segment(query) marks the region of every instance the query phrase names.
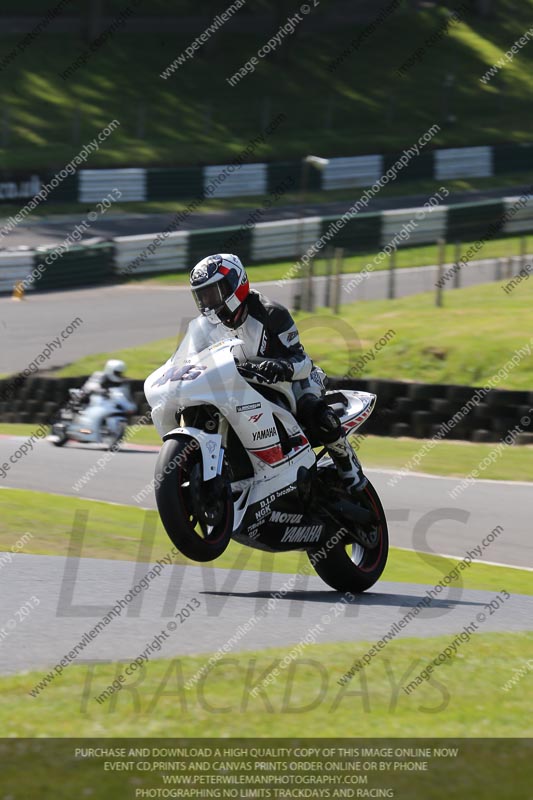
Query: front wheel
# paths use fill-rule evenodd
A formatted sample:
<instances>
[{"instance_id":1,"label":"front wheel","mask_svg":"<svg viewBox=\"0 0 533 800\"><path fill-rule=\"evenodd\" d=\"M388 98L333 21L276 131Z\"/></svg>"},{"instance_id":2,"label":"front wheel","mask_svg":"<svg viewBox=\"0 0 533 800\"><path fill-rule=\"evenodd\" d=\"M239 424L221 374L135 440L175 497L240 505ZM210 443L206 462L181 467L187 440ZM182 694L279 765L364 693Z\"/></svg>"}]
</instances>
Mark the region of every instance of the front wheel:
<instances>
[{"instance_id":1,"label":"front wheel","mask_svg":"<svg viewBox=\"0 0 533 800\"><path fill-rule=\"evenodd\" d=\"M366 499L373 508L377 521L372 532L375 543L372 547L365 547L361 544L350 539L350 531L346 529L346 534L342 541L336 543L336 536L329 537L334 545L328 548L328 543L319 549L308 551L308 556L315 570L322 580L335 590L342 592L360 593L371 587L380 577L385 567L388 554L388 529L384 510L375 489L369 481L365 489Z\"/></svg>"},{"instance_id":2,"label":"front wheel","mask_svg":"<svg viewBox=\"0 0 533 800\"><path fill-rule=\"evenodd\" d=\"M210 561L220 556L229 544L233 530L233 504L230 484L224 473L208 481L203 481L201 452L196 441L185 437L164 441L157 462L155 472L155 493L158 510L167 534L180 552L190 559L200 562Z\"/></svg>"}]
</instances>

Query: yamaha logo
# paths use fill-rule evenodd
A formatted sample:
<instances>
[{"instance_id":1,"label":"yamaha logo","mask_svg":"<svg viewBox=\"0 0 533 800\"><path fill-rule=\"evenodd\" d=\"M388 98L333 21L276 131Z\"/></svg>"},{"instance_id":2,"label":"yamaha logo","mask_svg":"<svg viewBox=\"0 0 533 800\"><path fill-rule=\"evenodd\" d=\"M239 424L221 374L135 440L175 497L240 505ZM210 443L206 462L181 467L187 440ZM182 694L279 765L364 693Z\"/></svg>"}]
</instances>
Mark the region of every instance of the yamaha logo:
<instances>
[{"instance_id":1,"label":"yamaha logo","mask_svg":"<svg viewBox=\"0 0 533 800\"><path fill-rule=\"evenodd\" d=\"M282 537L281 542L296 542L300 543L307 542L315 542L320 538L323 527L322 525L317 525L304 527L296 526L288 527Z\"/></svg>"},{"instance_id":2,"label":"yamaha logo","mask_svg":"<svg viewBox=\"0 0 533 800\"><path fill-rule=\"evenodd\" d=\"M270 438L277 435L277 430L275 426L270 428L261 430L253 433L253 442L265 439Z\"/></svg>"}]
</instances>

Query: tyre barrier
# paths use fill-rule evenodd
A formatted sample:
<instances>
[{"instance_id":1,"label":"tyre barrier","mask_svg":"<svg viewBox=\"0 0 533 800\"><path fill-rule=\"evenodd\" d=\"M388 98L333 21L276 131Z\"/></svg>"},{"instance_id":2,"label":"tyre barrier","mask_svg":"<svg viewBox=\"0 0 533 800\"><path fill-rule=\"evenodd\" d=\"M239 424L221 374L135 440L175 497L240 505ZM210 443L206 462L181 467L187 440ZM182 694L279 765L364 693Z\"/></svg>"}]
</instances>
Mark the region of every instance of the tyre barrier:
<instances>
[{"instance_id":1,"label":"tyre barrier","mask_svg":"<svg viewBox=\"0 0 533 800\"><path fill-rule=\"evenodd\" d=\"M327 388L334 389L344 388L371 392L377 395L376 409L365 423L362 433L382 436L424 438L438 437L444 440L462 440L476 442L498 442L510 432L520 428L514 439L515 444L533 444L533 412L527 424L521 422L533 406L533 391L514 391L490 389L480 398L481 391L471 387L440 384L421 384L379 379L349 379L331 377ZM42 424L47 424L61 406L67 402L69 388L79 388L89 376L62 379L37 375L25 376L14 376L0 380L0 422ZM131 380L132 395L138 408L133 423L148 416L149 409L143 390L144 380ZM476 390L478 396L473 403L472 399Z\"/></svg>"}]
</instances>

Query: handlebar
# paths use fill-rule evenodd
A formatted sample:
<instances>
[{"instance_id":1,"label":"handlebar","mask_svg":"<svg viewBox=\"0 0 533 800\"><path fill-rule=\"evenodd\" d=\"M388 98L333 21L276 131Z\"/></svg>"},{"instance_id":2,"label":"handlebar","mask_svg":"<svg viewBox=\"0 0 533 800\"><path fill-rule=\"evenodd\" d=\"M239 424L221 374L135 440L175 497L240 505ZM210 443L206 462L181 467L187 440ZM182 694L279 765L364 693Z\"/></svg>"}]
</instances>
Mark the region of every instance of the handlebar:
<instances>
[{"instance_id":1,"label":"handlebar","mask_svg":"<svg viewBox=\"0 0 533 800\"><path fill-rule=\"evenodd\" d=\"M248 361L242 364L235 359L237 369L240 374L245 378L249 377L254 379L261 383L268 383L264 376L257 372L254 368L255 365L252 362Z\"/></svg>"}]
</instances>

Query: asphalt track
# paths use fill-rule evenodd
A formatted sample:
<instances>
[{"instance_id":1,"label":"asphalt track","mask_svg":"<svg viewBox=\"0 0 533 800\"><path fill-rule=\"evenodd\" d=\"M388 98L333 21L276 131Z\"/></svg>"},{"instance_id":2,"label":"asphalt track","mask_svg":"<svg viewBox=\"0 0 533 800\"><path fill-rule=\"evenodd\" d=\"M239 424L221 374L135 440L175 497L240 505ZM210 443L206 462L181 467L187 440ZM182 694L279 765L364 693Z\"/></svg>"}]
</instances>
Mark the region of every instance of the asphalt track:
<instances>
[{"instance_id":1,"label":"asphalt track","mask_svg":"<svg viewBox=\"0 0 533 800\"><path fill-rule=\"evenodd\" d=\"M61 346L55 346L41 369L60 367L84 356L141 345L162 338L178 336L197 312L188 286L162 286L155 284L129 284L120 286L28 295L24 302L14 302L8 297L0 297L0 375L21 372L43 352L47 344L59 337ZM341 303L360 301L387 298L389 276L387 271L371 272L352 292L343 290L355 276L346 274L342 280ZM396 296L401 297L435 289L437 266L400 269L396 275ZM280 285L278 281L257 283L256 287L273 299L293 307L293 294L299 283L294 281ZM463 287L491 281L494 277L494 262L488 261L473 269L464 269L461 279ZM324 318L324 328L344 334L346 324L330 315ZM317 306L324 303L325 278L317 278L315 284ZM68 338L61 338L69 323L78 317L83 321ZM310 322L301 322L300 331L305 345L306 325L316 326L317 314ZM350 342L357 338L357 331L349 330ZM355 363L358 353L352 349L351 356Z\"/></svg>"},{"instance_id":2,"label":"asphalt track","mask_svg":"<svg viewBox=\"0 0 533 800\"><path fill-rule=\"evenodd\" d=\"M501 525L504 530L483 552L481 560L533 568L533 540L531 536L532 484L478 480L454 500L448 494L460 479L435 477L415 474L404 477L395 485L388 485L395 472L368 469L368 474L380 494L389 522L391 545L417 550L423 560L423 552L450 554L461 558L480 543L496 526ZM38 441L30 453L11 466L0 486L42 491L101 500L136 506L134 496L141 492L153 478L157 448L136 448L132 445L112 456L104 468L98 469L97 462L106 452L91 446L70 444L60 449L45 441ZM0 464L7 462L25 439L21 437L0 437ZM155 508L152 491L139 507ZM76 484L85 477L87 481L76 490Z\"/></svg>"},{"instance_id":3,"label":"asphalt track","mask_svg":"<svg viewBox=\"0 0 533 800\"><path fill-rule=\"evenodd\" d=\"M414 584L381 583L341 608L337 617L332 606L340 602L341 595L330 590L316 577L297 584L269 611L260 612L276 590L288 583L289 575L167 565L134 600L87 645L77 662L133 660L160 634L163 648L152 655L155 659L214 652L236 635L225 658L231 658L232 652L294 645L303 640L311 628L317 643L379 639L432 588ZM150 569L150 565L119 561L24 555L18 554L2 571L2 624L7 633L0 648L0 674L12 674L26 670L50 667L59 662ZM419 637L450 634L450 640L473 621L478 632L530 630L533 622L533 597L513 595L492 612L486 605L498 592L455 590L444 591L400 631L400 636ZM16 613L34 595L40 604L17 624ZM200 604L189 618L181 622L174 616L189 603L194 606ZM260 618L244 635L237 635L238 629L259 613ZM312 657L312 652L303 650L304 657ZM347 669L352 664L347 650Z\"/></svg>"},{"instance_id":4,"label":"asphalt track","mask_svg":"<svg viewBox=\"0 0 533 800\"><path fill-rule=\"evenodd\" d=\"M348 200L314 203L276 204L270 209L263 208L263 200L259 199L257 207L212 210L206 213L192 213L181 224L177 230L186 230L243 225L252 213L260 209L262 222L291 219L307 216L341 216L364 194L364 187L353 188L353 198ZM1 247L52 245L60 244L95 207L91 204L80 204L78 214L30 218L0 240ZM107 238L127 235L154 234L164 230L173 222L174 213L147 214L111 212L100 218L83 234L82 238L102 237ZM531 188L526 185L462 192L452 192L444 200L443 205L471 202L480 202L501 197L519 196ZM393 209L420 208L428 199L431 193L386 197L376 196L370 200L366 210L370 212ZM0 206L0 226L3 221Z\"/></svg>"}]
</instances>

